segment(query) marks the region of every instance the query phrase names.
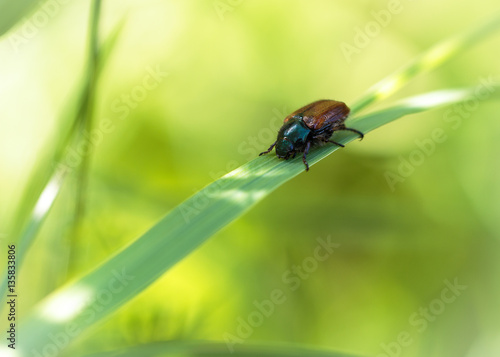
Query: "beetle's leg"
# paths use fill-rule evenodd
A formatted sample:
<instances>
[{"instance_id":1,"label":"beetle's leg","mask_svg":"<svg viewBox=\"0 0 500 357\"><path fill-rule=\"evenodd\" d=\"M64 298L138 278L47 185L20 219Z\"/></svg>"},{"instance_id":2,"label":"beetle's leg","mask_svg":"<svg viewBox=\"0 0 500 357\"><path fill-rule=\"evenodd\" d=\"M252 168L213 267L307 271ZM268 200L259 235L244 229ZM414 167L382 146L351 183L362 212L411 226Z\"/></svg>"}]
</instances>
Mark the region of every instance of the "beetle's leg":
<instances>
[{"instance_id":1,"label":"beetle's leg","mask_svg":"<svg viewBox=\"0 0 500 357\"><path fill-rule=\"evenodd\" d=\"M294 151L293 154L292 158L293 160L296 156L296 153L298 152Z\"/></svg>"},{"instance_id":2,"label":"beetle's leg","mask_svg":"<svg viewBox=\"0 0 500 357\"><path fill-rule=\"evenodd\" d=\"M355 129L344 127L340 130L344 130L353 132L358 134L360 138L361 141L364 137L364 134L360 131Z\"/></svg>"},{"instance_id":3,"label":"beetle's leg","mask_svg":"<svg viewBox=\"0 0 500 357\"><path fill-rule=\"evenodd\" d=\"M330 140L325 141L328 142L336 144L336 145L341 147L345 147L343 144Z\"/></svg>"},{"instance_id":4,"label":"beetle's leg","mask_svg":"<svg viewBox=\"0 0 500 357\"><path fill-rule=\"evenodd\" d=\"M303 155L303 163L304 163L306 167L306 171L310 170L309 169L309 166L307 160L306 161L306 156L308 153L311 143L312 142L308 141L305 148Z\"/></svg>"},{"instance_id":5,"label":"beetle's leg","mask_svg":"<svg viewBox=\"0 0 500 357\"><path fill-rule=\"evenodd\" d=\"M275 145L276 145L277 141L275 141L269 148L267 151L263 152L260 153L259 156L266 154L270 152L271 152Z\"/></svg>"}]
</instances>

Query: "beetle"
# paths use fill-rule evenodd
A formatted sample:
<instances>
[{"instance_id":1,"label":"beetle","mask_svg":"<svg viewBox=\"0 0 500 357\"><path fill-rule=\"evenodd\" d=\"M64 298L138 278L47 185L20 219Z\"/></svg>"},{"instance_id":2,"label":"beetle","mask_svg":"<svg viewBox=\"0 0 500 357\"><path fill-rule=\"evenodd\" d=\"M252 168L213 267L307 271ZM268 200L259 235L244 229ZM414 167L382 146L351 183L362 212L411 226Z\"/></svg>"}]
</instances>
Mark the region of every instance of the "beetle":
<instances>
[{"instance_id":1,"label":"beetle","mask_svg":"<svg viewBox=\"0 0 500 357\"><path fill-rule=\"evenodd\" d=\"M306 157L310 148L319 145L329 142L344 148L344 144L329 140L335 131L350 131L358 134L361 140L365 135L360 131L352 128L347 128L344 123L349 114L350 110L348 106L343 102L332 100L318 100L303 107L290 114L284 119L284 123L278 132L277 139L267 150L259 154L259 156L269 153L275 146L275 151L277 156L286 160L290 158L295 158L296 154L300 152L303 153L303 162L308 172L309 166Z\"/></svg>"}]
</instances>

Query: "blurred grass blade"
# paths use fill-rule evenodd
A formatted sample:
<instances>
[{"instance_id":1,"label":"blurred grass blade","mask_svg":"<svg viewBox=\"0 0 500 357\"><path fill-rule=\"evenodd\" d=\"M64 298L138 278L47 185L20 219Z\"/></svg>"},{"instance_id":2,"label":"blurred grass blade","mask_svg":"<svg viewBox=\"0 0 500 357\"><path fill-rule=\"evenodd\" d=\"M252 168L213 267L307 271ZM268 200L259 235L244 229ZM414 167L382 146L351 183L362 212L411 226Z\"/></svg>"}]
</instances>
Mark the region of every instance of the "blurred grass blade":
<instances>
[{"instance_id":1,"label":"blurred grass blade","mask_svg":"<svg viewBox=\"0 0 500 357\"><path fill-rule=\"evenodd\" d=\"M33 10L39 2L39 0L0 0L0 36L4 35L7 32Z\"/></svg>"},{"instance_id":2,"label":"blurred grass blade","mask_svg":"<svg viewBox=\"0 0 500 357\"><path fill-rule=\"evenodd\" d=\"M62 335L68 343L82 332L133 298L158 278L166 271L218 231L239 217L282 184L304 171L304 167L300 157L287 161L277 159L275 155L268 155L254 159L209 185L176 207L138 239L85 276L69 284L52 294L41 303L30 317L23 322L22 334L30 337L19 349L20 356L25 356L33 351L41 352L51 343L51 337ZM471 98L476 98L477 87L472 88L443 90L429 93L407 99L390 108L352 119L349 125L366 133L403 116L459 102ZM323 146L312 151L308 157L311 166L339 148L336 146ZM344 132L334 139L345 144L357 138L356 133ZM71 334L66 331L72 329Z\"/></svg>"},{"instance_id":3,"label":"blurred grass blade","mask_svg":"<svg viewBox=\"0 0 500 357\"><path fill-rule=\"evenodd\" d=\"M55 157L51 172L43 168L43 174L35 171L30 182L33 186L40 186L33 182L39 180L39 175L45 178L40 190L34 195L32 190L24 197L17 214L14 230L16 234L16 243L18 247L17 262L17 269L20 270L23 260L51 209L63 185L66 176L70 168L61 163L66 149L73 144L78 135L79 130L87 125L84 118L87 114L92 103L93 93L97 74L97 48L97 26L99 15L100 0L93 2L90 20L89 43L89 58L87 62L87 68L84 74L85 80L78 92L77 111L74 113L70 131L65 135L61 135L65 138L60 140L56 149ZM5 275L0 286L0 293L4 292L7 286L7 276ZM29 212L29 218L25 221L24 217L26 212ZM37 197L36 202L33 206L33 196Z\"/></svg>"},{"instance_id":4,"label":"blurred grass blade","mask_svg":"<svg viewBox=\"0 0 500 357\"><path fill-rule=\"evenodd\" d=\"M29 221L23 232L22 236L17 245L17 260L16 262L18 270L22 262L28 248L31 244L35 235L37 233L52 207L55 200L60 191L63 180L66 174L64 170L57 170L51 178L40 195L36 203ZM6 288L6 279L3 279L2 284L2 293Z\"/></svg>"},{"instance_id":5,"label":"blurred grass blade","mask_svg":"<svg viewBox=\"0 0 500 357\"><path fill-rule=\"evenodd\" d=\"M88 140L84 133L91 134L93 129L95 112L95 101L97 88L100 57L99 40L99 23L101 7L101 0L94 0L92 4L89 29L89 34L88 55L86 75L88 80L85 87L80 116L80 120L75 139L77 146L84 145ZM68 264L68 269L70 275L76 265L75 252L75 247L77 247L79 238L78 229L81 220L85 213L85 205L87 198L88 173L90 165L92 150L89 150L86 155L81 156L81 161L78 167L76 189L76 206L74 215L73 234L71 234Z\"/></svg>"},{"instance_id":6,"label":"blurred grass blade","mask_svg":"<svg viewBox=\"0 0 500 357\"><path fill-rule=\"evenodd\" d=\"M152 343L119 350L85 355L85 357L135 357L139 356L144 357L194 357L211 356L216 357L220 356L249 357L302 357L306 356L311 357L355 357L355 355L338 352L334 352L326 350L321 350L295 344L261 344L247 343L240 345L232 352L230 351L225 343L217 342L189 341L169 341Z\"/></svg>"},{"instance_id":7,"label":"blurred grass blade","mask_svg":"<svg viewBox=\"0 0 500 357\"><path fill-rule=\"evenodd\" d=\"M103 42L103 43L99 48L99 58L97 70L98 76L102 70L104 66L109 60L109 58L113 52L117 44L126 22L126 17L123 17L115 26Z\"/></svg>"},{"instance_id":8,"label":"blurred grass blade","mask_svg":"<svg viewBox=\"0 0 500 357\"><path fill-rule=\"evenodd\" d=\"M351 107L351 115L355 114L373 103L384 99L391 95L405 85L412 79L419 74L431 71L447 61L453 58L460 52L477 43L500 28L500 13L498 13L489 21L483 22L477 27L473 28L462 34L451 38L435 45L428 50L417 57L407 65L377 83L373 86L359 99Z\"/></svg>"}]
</instances>

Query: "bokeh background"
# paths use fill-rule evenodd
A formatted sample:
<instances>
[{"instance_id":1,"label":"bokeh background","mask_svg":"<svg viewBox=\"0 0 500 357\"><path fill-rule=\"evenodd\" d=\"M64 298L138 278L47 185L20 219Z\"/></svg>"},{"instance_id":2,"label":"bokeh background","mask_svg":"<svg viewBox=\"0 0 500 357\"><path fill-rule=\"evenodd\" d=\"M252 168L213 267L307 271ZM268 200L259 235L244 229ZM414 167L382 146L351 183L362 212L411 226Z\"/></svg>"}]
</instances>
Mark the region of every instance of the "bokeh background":
<instances>
[{"instance_id":1,"label":"bokeh background","mask_svg":"<svg viewBox=\"0 0 500 357\"><path fill-rule=\"evenodd\" d=\"M164 340L224 340L227 333L236 335L239 322L255 310L254 301L268 300L274 288L286 291L286 299L263 324L253 329L248 341L297 343L367 355L395 356L488 357L500 354L500 208L499 156L500 152L500 103L487 100L460 115L460 124L448 121L450 107L408 117L381 128L332 155L275 191L255 208L217 234L123 308L75 342L66 353L74 355ZM168 211L219 176L255 157L274 141L276 123L288 113L312 101L325 98L341 100L349 104L375 83L437 42L491 17L499 5L493 0L441 1L263 1L128 0L103 2L99 39L105 40L120 23L124 25L108 58L97 87L95 123L111 122L111 128L92 149L84 215L75 218L75 177L69 179L28 255L18 280L24 295L19 314L26 314L39 300L71 278L85 273L144 232ZM88 0L62 3L49 22L27 38L22 31L29 15L0 40L0 162L0 227L2 250L12 239L11 224L32 184L34 168L51 167L51 151L70 119L63 115L85 69L89 6ZM500 36L495 34L437 70L417 79L380 107L398 98L442 88L476 85L486 78L499 78ZM288 270L312 256L318 238L331 239L340 246L291 292L282 277ZM434 145L402 180L390 187L386 173L401 174L401 165L419 150L418 142L429 142L436 127L442 129L446 139ZM452 302L442 302L447 282L467 286ZM373 27L356 52L347 56L342 46L355 44L377 18L385 24ZM396 3L399 10L384 21L379 17ZM154 88L145 88L152 73L158 73ZM410 321L416 315L426 321L425 328ZM394 344L405 333L407 344Z\"/></svg>"}]
</instances>

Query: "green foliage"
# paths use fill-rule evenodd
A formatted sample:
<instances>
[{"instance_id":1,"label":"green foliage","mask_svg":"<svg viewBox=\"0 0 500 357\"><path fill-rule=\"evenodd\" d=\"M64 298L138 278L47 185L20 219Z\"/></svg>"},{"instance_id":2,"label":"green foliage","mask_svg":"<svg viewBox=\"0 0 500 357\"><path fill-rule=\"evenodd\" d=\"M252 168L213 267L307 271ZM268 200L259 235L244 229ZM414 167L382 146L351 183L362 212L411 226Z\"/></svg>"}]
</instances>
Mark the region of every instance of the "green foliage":
<instances>
[{"instance_id":1,"label":"green foliage","mask_svg":"<svg viewBox=\"0 0 500 357\"><path fill-rule=\"evenodd\" d=\"M132 243L112 255L108 255L103 263L93 267L90 271L53 291L23 320L22 334L31 337L18 347L19 356L29 355L30 351L42 351L44 347L53 342L53 336L64 336L65 344L72 341L89 328L97 327L102 320L132 300L170 269L215 234L242 216L259 202L290 180L305 171L300 157L287 161L277 159L273 154L253 159L208 185L174 208ZM439 44L416 58L409 65L389 76L368 90L352 107L353 111L346 125L368 133L404 116L478 99L477 86L439 90L400 100L383 109L364 115L361 111L395 93L418 75L432 70L494 32L500 24L500 17L491 20L470 31ZM69 129L55 147L56 163L67 149L77 144L83 132L90 132L95 128L97 79L104 74L103 65L110 55L123 26L118 26L101 48L98 43L98 29L100 1L95 0L89 28L89 47L86 69L75 97L74 112L65 124ZM31 212L17 241L20 252L19 263L37 238L69 176L55 165L49 170L44 170L43 180L36 174L36 182L43 181L34 204L32 194L20 210L21 215ZM167 342L119 351L97 353L92 356L204 355L226 355L228 351L224 343ZM305 350L294 345L272 346L256 346L245 344L233 355L332 356L345 356L334 352ZM91 157L85 156L77 171L77 207L91 200L86 193ZM337 146L323 146L312 151L308 157L309 164L313 166L337 150ZM358 138L354 133L342 133L334 140L346 144ZM82 242L75 238L71 243L71 254L78 253ZM0 28L5 32L14 24L15 15L11 22L3 21ZM74 225L81 224L78 220L84 217L83 210L77 209ZM492 82L493 94L486 99L496 99L498 84ZM354 202L355 198L341 197L338 204ZM110 294L111 300L103 305L100 297ZM77 332L67 332L75 325ZM17 14L24 12L19 4ZM80 237L86 238L85 231Z\"/></svg>"},{"instance_id":2,"label":"green foliage","mask_svg":"<svg viewBox=\"0 0 500 357\"><path fill-rule=\"evenodd\" d=\"M221 343L199 342L195 341L191 342L182 342L172 341L170 342L156 343L140 346L135 348L123 349L119 351L115 351L93 354L84 357L133 357L138 356L147 357L176 356L180 357L213 356L223 356L228 355L238 357L301 357L305 356L316 357L355 357L354 355L335 352L324 351L291 344L263 345L247 344L237 351L230 353L225 344Z\"/></svg>"},{"instance_id":3,"label":"green foliage","mask_svg":"<svg viewBox=\"0 0 500 357\"><path fill-rule=\"evenodd\" d=\"M20 0L14 1L4 0L0 2L0 36L3 35L8 31L26 15L35 8L35 7L39 2L36 0Z\"/></svg>"}]
</instances>

